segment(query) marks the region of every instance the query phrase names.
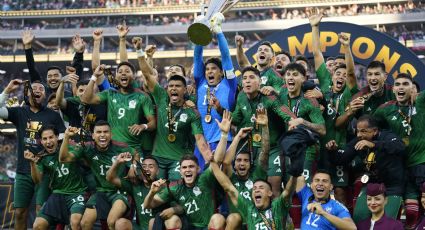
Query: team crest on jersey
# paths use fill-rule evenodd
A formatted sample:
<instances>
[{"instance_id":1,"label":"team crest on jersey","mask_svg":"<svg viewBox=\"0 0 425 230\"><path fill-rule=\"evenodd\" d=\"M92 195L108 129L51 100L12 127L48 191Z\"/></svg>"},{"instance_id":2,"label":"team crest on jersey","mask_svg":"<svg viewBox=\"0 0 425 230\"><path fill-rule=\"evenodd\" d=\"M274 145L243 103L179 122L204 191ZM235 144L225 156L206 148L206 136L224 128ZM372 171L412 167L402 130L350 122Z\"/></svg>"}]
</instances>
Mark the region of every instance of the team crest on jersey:
<instances>
[{"instance_id":1,"label":"team crest on jersey","mask_svg":"<svg viewBox=\"0 0 425 230\"><path fill-rule=\"evenodd\" d=\"M266 76L262 76L261 79L261 84L263 84L263 85L267 83L268 79Z\"/></svg>"},{"instance_id":2,"label":"team crest on jersey","mask_svg":"<svg viewBox=\"0 0 425 230\"><path fill-rule=\"evenodd\" d=\"M253 182L251 180L247 180L245 183L245 187L249 189L250 190L251 190L253 186Z\"/></svg>"},{"instance_id":3,"label":"team crest on jersey","mask_svg":"<svg viewBox=\"0 0 425 230\"><path fill-rule=\"evenodd\" d=\"M136 103L138 103L134 100L130 100L132 101L129 101L129 108L131 109L135 109L136 107Z\"/></svg>"},{"instance_id":4,"label":"team crest on jersey","mask_svg":"<svg viewBox=\"0 0 425 230\"><path fill-rule=\"evenodd\" d=\"M187 118L188 118L187 114L183 113L180 115L180 121L182 122L186 122Z\"/></svg>"},{"instance_id":5,"label":"team crest on jersey","mask_svg":"<svg viewBox=\"0 0 425 230\"><path fill-rule=\"evenodd\" d=\"M202 193L199 187L197 186L196 185L193 189L193 194L194 192L195 196L199 196L201 193L202 195Z\"/></svg>"},{"instance_id":6,"label":"team crest on jersey","mask_svg":"<svg viewBox=\"0 0 425 230\"><path fill-rule=\"evenodd\" d=\"M415 105L412 109L412 115L416 115L417 113Z\"/></svg>"},{"instance_id":7,"label":"team crest on jersey","mask_svg":"<svg viewBox=\"0 0 425 230\"><path fill-rule=\"evenodd\" d=\"M331 213L332 209L332 207L326 207L325 211L328 213Z\"/></svg>"},{"instance_id":8,"label":"team crest on jersey","mask_svg":"<svg viewBox=\"0 0 425 230\"><path fill-rule=\"evenodd\" d=\"M257 105L257 109L263 109L264 107L263 103L260 103Z\"/></svg>"}]
</instances>

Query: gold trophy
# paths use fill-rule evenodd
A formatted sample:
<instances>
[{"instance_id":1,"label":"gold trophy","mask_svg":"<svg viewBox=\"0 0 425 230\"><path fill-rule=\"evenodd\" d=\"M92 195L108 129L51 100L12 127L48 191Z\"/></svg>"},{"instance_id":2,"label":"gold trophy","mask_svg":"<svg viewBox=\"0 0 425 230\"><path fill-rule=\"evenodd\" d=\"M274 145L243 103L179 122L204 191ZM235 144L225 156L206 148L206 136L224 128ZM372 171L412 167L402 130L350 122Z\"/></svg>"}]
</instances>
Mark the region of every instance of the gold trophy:
<instances>
[{"instance_id":1,"label":"gold trophy","mask_svg":"<svg viewBox=\"0 0 425 230\"><path fill-rule=\"evenodd\" d=\"M207 8L207 12L205 14L205 5L201 5L201 15L197 17L197 20L189 27L187 32L188 34L189 40L198 45L206 46L211 42L212 38L212 33L210 23L212 16L219 12L223 14L232 8L236 4L240 1L238 0L211 0Z\"/></svg>"}]
</instances>

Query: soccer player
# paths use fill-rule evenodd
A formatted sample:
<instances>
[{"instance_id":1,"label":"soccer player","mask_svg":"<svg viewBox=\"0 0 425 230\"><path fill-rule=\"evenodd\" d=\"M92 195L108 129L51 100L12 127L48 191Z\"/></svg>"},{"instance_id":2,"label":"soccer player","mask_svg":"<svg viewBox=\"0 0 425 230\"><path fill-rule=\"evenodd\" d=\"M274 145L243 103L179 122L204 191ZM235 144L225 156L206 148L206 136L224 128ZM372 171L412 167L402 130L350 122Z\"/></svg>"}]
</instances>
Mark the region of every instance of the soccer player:
<instances>
[{"instance_id":1,"label":"soccer player","mask_svg":"<svg viewBox=\"0 0 425 230\"><path fill-rule=\"evenodd\" d=\"M232 115L234 124L240 129L244 127L253 127L249 142L248 147L252 149L252 155L250 159L252 163L256 162L260 151L261 143L261 127L255 121L256 113L257 109L267 109L268 119L273 125L269 127L270 129L270 151L268 175L268 180L272 186L274 194L277 197L281 192L281 174L280 160L281 148L277 143L280 136L286 129L286 125L292 119L296 118L294 114L273 95L267 96L263 95L260 91L260 74L259 70L250 66L242 70L242 81L243 91L239 93L237 100L235 111Z\"/></svg>"},{"instance_id":2,"label":"soccer player","mask_svg":"<svg viewBox=\"0 0 425 230\"><path fill-rule=\"evenodd\" d=\"M25 51L27 64L29 71L31 82L35 82L37 81L42 82L42 78L36 68L35 65L32 49L32 43L35 37L31 30L24 30L22 33L22 39ZM85 43L79 35L75 35L72 40L72 44L75 51L76 51L72 64L76 71L76 76L82 76L83 72L83 63L84 61L83 56L85 48ZM62 70L57 66L50 66L47 71L46 84L47 82L46 93L46 98L57 90L59 84L62 77ZM72 91L66 91L65 94L67 97L72 95Z\"/></svg>"},{"instance_id":3,"label":"soccer player","mask_svg":"<svg viewBox=\"0 0 425 230\"><path fill-rule=\"evenodd\" d=\"M404 185L405 171L403 162L405 147L401 139L393 133L387 130L379 130L377 121L369 115L364 115L358 119L356 129L357 137L347 143L343 149L337 151L337 146L335 142L329 142L327 146L332 161L337 164L348 165L354 158L359 157L362 161L362 175L361 180L365 186L367 182L378 183L384 183L387 189L387 193L388 201L385 207L386 215L395 219L398 215L401 204L404 191ZM365 219L370 216L370 212L364 204L366 202L365 189L363 185L363 190L358 197L354 211L353 219L357 222Z\"/></svg>"},{"instance_id":4,"label":"soccer player","mask_svg":"<svg viewBox=\"0 0 425 230\"><path fill-rule=\"evenodd\" d=\"M356 227L352 219L351 219L349 211L345 207L345 206L337 201L330 198L330 192L333 188L330 174L326 171L322 170L317 170L312 178L310 187L306 185L304 177L302 176L297 179L296 191L298 196L302 202L302 218L301 229L305 230L316 229L326 230L327 229L356 229Z\"/></svg>"},{"instance_id":5,"label":"soccer player","mask_svg":"<svg viewBox=\"0 0 425 230\"><path fill-rule=\"evenodd\" d=\"M275 59L273 67L276 72L279 73L280 76L283 80L284 71L286 66L290 63L292 59L289 53L283 50L278 52L275 55Z\"/></svg>"},{"instance_id":6,"label":"soccer player","mask_svg":"<svg viewBox=\"0 0 425 230\"><path fill-rule=\"evenodd\" d=\"M292 129L299 125L303 125L323 136L326 134L325 123L323 116L317 101L314 99L303 97L302 85L306 79L306 71L302 65L295 63L291 63L286 68L285 75L285 79L287 86L287 93L281 93L280 98L281 102L287 106L294 113L297 118L291 121L288 128ZM313 168L317 158L317 152L314 146L308 147L304 165L304 175L307 181L310 181Z\"/></svg>"},{"instance_id":7,"label":"soccer player","mask_svg":"<svg viewBox=\"0 0 425 230\"><path fill-rule=\"evenodd\" d=\"M131 84L134 78L135 70L134 66L128 62L121 62L117 68L115 79L118 85L118 90L109 89L96 94L94 94L94 87L96 80L104 74L105 66L103 65L98 66L94 73L81 98L81 101L86 104L94 105L106 102L108 111L107 114L109 123L110 123L114 140L126 143L131 147L135 149L139 152L142 149L140 145L141 141L140 134L146 130L153 131L156 127L156 123L153 111L152 103L149 97L145 94L134 88ZM141 117L145 117L149 123L140 124Z\"/></svg>"},{"instance_id":8,"label":"soccer player","mask_svg":"<svg viewBox=\"0 0 425 230\"><path fill-rule=\"evenodd\" d=\"M10 121L16 126L18 143L18 158L17 173L15 178L14 193L15 223L15 229L27 229L26 223L28 211L34 192L34 183L30 175L30 166L28 161L24 159L24 151L28 150L34 153L41 151L39 131L42 127L49 125L54 125L62 133L65 129L63 122L59 114L43 106L43 103L46 97L45 89L44 85L38 82L34 82L29 86L29 82L25 82L19 79L13 79L7 86L0 95L0 118ZM6 108L4 104L9 94L17 90L20 86L26 84L24 95L27 105L19 107ZM38 201L35 202L39 205L42 205L49 195L42 192L37 192Z\"/></svg>"},{"instance_id":9,"label":"soccer player","mask_svg":"<svg viewBox=\"0 0 425 230\"><path fill-rule=\"evenodd\" d=\"M311 11L309 19L312 30L313 52L316 75L319 81L321 91L326 101L326 106L323 115L326 127L326 136L321 139L321 158L321 162L327 163L327 155L325 152L325 144L334 139L338 146L344 147L347 136L347 128L346 124L342 126L337 126L337 121L339 116L344 113L344 109L349 103L352 96L358 92L355 74L354 62L350 47L350 37L342 32L339 36L339 40L345 50L346 63L336 65L332 65L332 73L328 70L322 53L320 47L319 25L323 15L316 8ZM336 199L346 205L346 202L343 187L348 186L348 176L346 171L343 166L325 165L321 167L331 167L332 179L334 182Z\"/></svg>"},{"instance_id":10,"label":"soccer player","mask_svg":"<svg viewBox=\"0 0 425 230\"><path fill-rule=\"evenodd\" d=\"M136 207L136 216L138 229L152 229L154 219L156 214L162 211L162 207L154 209L146 209L143 205L144 199L147 195L150 189L152 182L156 180L159 170L156 160L151 155L144 158L141 164L137 164L132 166L137 168L138 177L136 177L136 183L134 184L126 178L120 178L117 174L119 167L131 157L131 153L120 153L106 174L106 179L122 191L125 191L133 197ZM115 229L132 229L132 221L125 218L120 218L115 225ZM174 209L170 207L170 211L174 211Z\"/></svg>"},{"instance_id":11,"label":"soccer player","mask_svg":"<svg viewBox=\"0 0 425 230\"><path fill-rule=\"evenodd\" d=\"M394 100L395 98L394 94L392 91L392 86L385 83L387 76L385 64L381 62L377 61L372 61L367 67L367 86L360 90L360 92L354 95L352 99L352 103L346 109L350 114L355 113L357 118L363 114L373 114L378 107L388 101Z\"/></svg>"},{"instance_id":12,"label":"soccer player","mask_svg":"<svg viewBox=\"0 0 425 230\"><path fill-rule=\"evenodd\" d=\"M80 229L80 222L85 209L84 204L84 194L86 187L80 174L77 163L60 163L59 158L58 137L59 133L54 126L45 126L40 130L41 140L44 150L35 154L27 150L25 152L25 158L30 161L31 169L31 175L35 183L39 183L45 174L50 174L50 179L49 184L53 191L43 206L34 223L33 229L47 229L51 226L55 226L56 223L69 224L73 230Z\"/></svg>"},{"instance_id":13,"label":"soccer player","mask_svg":"<svg viewBox=\"0 0 425 230\"><path fill-rule=\"evenodd\" d=\"M273 68L273 63L275 56L274 51L270 42L265 41L258 47L256 55L255 53L257 63L256 68L260 71L261 75L261 86L262 90L271 91L276 93L280 92L281 88L284 84L284 80L281 79L279 74ZM251 65L243 50L244 38L239 35L235 35L235 42L237 46L237 52L236 57L241 70Z\"/></svg>"},{"instance_id":14,"label":"soccer player","mask_svg":"<svg viewBox=\"0 0 425 230\"><path fill-rule=\"evenodd\" d=\"M191 144L190 132L195 138L196 144L205 160L208 161L212 153L204 137L199 113L195 108L187 106L184 96L187 91L185 78L180 75L173 75L168 80L168 86L166 90L159 85L155 77L155 74L149 66L144 55L140 54L138 57L141 68L146 80L147 85L157 107L158 114L157 117L157 129L153 152L152 154L158 162L160 170L159 178L167 178L172 181L180 180L179 169L179 160L186 154L193 154L193 150L189 147ZM141 48L141 39L133 39L136 47ZM136 52L141 53L139 48Z\"/></svg>"},{"instance_id":15,"label":"soccer player","mask_svg":"<svg viewBox=\"0 0 425 230\"><path fill-rule=\"evenodd\" d=\"M369 183L366 188L367 202L367 206L370 211L373 215L371 217L365 220L361 221L356 224L358 230L403 230L404 228L401 222L388 217L385 213L384 208L386 206L388 199L386 196L386 189L384 184Z\"/></svg>"},{"instance_id":16,"label":"soccer player","mask_svg":"<svg viewBox=\"0 0 425 230\"><path fill-rule=\"evenodd\" d=\"M211 20L211 26L213 31L217 36L222 61L218 58L210 58L204 64L203 59L203 47L199 45L195 45L194 56L194 76L197 92L197 107L201 116L202 127L204 132L204 136L210 147L211 151L214 151L220 139L220 129L214 121L216 119L221 120L221 116L224 110L230 110L234 108L237 85L237 80L233 70L233 66L229 50L225 36L221 29L221 24L225 17L220 13L216 13ZM196 148L195 154L198 158L199 165L203 170L205 162L200 152ZM229 135L229 142L233 138Z\"/></svg>"},{"instance_id":17,"label":"soccer player","mask_svg":"<svg viewBox=\"0 0 425 230\"><path fill-rule=\"evenodd\" d=\"M406 146L406 158L408 177L408 182L406 186L404 198L405 198L406 216L406 227L410 229L414 228L419 218L419 205L418 200L420 192L421 183L425 182L423 170L425 170L425 158L423 152L425 147L423 143L424 134L422 126L424 119L422 114L424 113L424 97L423 92L416 96L413 87L412 77L408 74L400 73L394 81L393 91L395 95L396 99L388 102L380 106L373 115L381 124L385 128L389 128L401 138Z\"/></svg>"},{"instance_id":18,"label":"soccer player","mask_svg":"<svg viewBox=\"0 0 425 230\"><path fill-rule=\"evenodd\" d=\"M253 166L250 159L251 155L249 147L241 149L236 155L239 142L247 137L252 130L252 127L241 128L238 133L234 138L226 153L223 163L223 171L238 191L247 201L251 201L251 193L253 185L253 182L259 179L266 180L267 176L269 152L269 145L270 147L269 139L267 110L263 109L257 110L256 122L262 126L262 142L261 151L255 164L257 167L251 170ZM243 220L238 210L229 199L228 203L230 206L230 213L226 220L226 229L239 229L242 227L242 223L246 224L245 220ZM234 160L234 171L232 164Z\"/></svg>"},{"instance_id":19,"label":"soccer player","mask_svg":"<svg viewBox=\"0 0 425 230\"><path fill-rule=\"evenodd\" d=\"M123 152L129 152L133 158L128 161L134 160L135 151L124 143L120 143L115 141L111 141L111 126L105 121L99 121L95 124L92 136L94 143L89 143L84 146L78 145L69 147L71 137L78 134L79 129L75 127L70 127L66 130L63 142L60 149L59 161L63 163L75 161L79 159L85 159L88 163L96 179L96 193L91 195L90 199L86 202L86 209L82 218L81 223L82 229L92 229L94 223L96 219L105 220L106 218L109 229L115 229L115 222L124 215L128 208L128 202L127 197L122 194L116 192L119 190L111 183L106 180L106 172L112 165L118 155ZM123 176L124 167L119 168L118 175Z\"/></svg>"},{"instance_id":20,"label":"soccer player","mask_svg":"<svg viewBox=\"0 0 425 230\"><path fill-rule=\"evenodd\" d=\"M144 207L149 208L154 208L160 205L174 201L183 207L185 215L190 226L182 229L203 229L207 227L210 229L223 229L225 224L225 218L220 214L214 214L216 207L215 207L217 187L213 173L210 167L202 173L198 175L200 169L197 162L197 158L193 155L184 155L180 161L180 173L182 178L182 182L168 189L164 189L158 194L158 190L166 181L162 179L158 180L153 183L149 193L144 201ZM227 143L231 122L230 112L224 110L222 122L216 120L222 133L221 138L217 147L216 152L213 157L214 161L221 163L223 159ZM180 222L179 217L173 216L171 219L177 218L176 222ZM174 229L175 227L171 228L166 226L167 229ZM182 224L174 223L174 226Z\"/></svg>"}]
</instances>

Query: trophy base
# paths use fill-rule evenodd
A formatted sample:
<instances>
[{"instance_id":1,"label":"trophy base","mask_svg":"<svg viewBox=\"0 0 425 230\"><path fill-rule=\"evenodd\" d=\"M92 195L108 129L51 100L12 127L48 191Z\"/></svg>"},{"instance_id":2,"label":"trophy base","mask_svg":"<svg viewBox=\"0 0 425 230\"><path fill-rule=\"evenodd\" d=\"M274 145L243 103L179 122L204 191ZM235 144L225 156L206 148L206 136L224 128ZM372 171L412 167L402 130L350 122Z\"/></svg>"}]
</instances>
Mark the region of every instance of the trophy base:
<instances>
[{"instance_id":1,"label":"trophy base","mask_svg":"<svg viewBox=\"0 0 425 230\"><path fill-rule=\"evenodd\" d=\"M190 42L191 40L194 44L199 45L205 46L209 44L212 40L212 33L209 27L204 24L200 23L195 23L191 25L190 25L187 32Z\"/></svg>"}]
</instances>

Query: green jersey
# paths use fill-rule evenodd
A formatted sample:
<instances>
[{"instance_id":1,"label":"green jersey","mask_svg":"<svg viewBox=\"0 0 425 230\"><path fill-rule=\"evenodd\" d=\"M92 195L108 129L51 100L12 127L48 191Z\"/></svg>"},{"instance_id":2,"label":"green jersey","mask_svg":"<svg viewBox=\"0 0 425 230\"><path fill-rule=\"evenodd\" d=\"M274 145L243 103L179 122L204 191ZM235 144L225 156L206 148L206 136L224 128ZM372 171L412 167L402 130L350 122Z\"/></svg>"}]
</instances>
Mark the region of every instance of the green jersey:
<instances>
[{"instance_id":1,"label":"green jersey","mask_svg":"<svg viewBox=\"0 0 425 230\"><path fill-rule=\"evenodd\" d=\"M135 185L134 185L129 181L125 179L121 179L121 190L126 192L130 194L133 198L136 205L136 216L139 226L147 227L149 224L150 219L155 218L155 215L161 211L163 210L159 207L154 209L148 209L144 208L143 203L145 198L149 192L150 188L145 186L143 183Z\"/></svg>"},{"instance_id":2,"label":"green jersey","mask_svg":"<svg viewBox=\"0 0 425 230\"><path fill-rule=\"evenodd\" d=\"M243 219L246 220L248 230L256 230L279 229L285 229L284 220L288 214L290 206L290 202L285 200L282 196L280 196L272 201L271 207L266 210L261 210L257 209L252 201L247 200L241 196L238 196L237 207ZM273 229L273 225L275 226Z\"/></svg>"},{"instance_id":3,"label":"green jersey","mask_svg":"<svg viewBox=\"0 0 425 230\"><path fill-rule=\"evenodd\" d=\"M280 92L281 88L285 83L283 79L281 78L279 73L278 73L271 67L269 67L261 72L261 87L266 86L270 86L274 88L278 93Z\"/></svg>"},{"instance_id":4,"label":"green jersey","mask_svg":"<svg viewBox=\"0 0 425 230\"><path fill-rule=\"evenodd\" d=\"M112 141L106 151L99 151L96 147L94 143L88 143L83 147L79 145L73 146L69 152L74 155L76 159L84 158L88 162L96 180L96 190L102 192L116 192L117 188L113 184L106 180L106 173L112 165L116 158L120 153L127 152L131 153L134 157L135 152L136 153L134 149L129 147L124 143ZM124 171L124 167L120 167L118 171L119 177L123 176Z\"/></svg>"},{"instance_id":5,"label":"green jersey","mask_svg":"<svg viewBox=\"0 0 425 230\"><path fill-rule=\"evenodd\" d=\"M237 99L236 107L232 115L232 123L237 125L238 129L246 127L253 127L253 133L261 133L260 127L256 127L254 117L255 119L256 109L263 108L267 109L269 124L274 124L269 126L270 142L271 147L276 145L280 136L286 129L286 123L296 116L289 110L289 108L281 103L275 95L265 96L260 93L254 99L249 99L245 93L240 92ZM253 146L257 147L261 147L261 141L257 141L257 142L253 140Z\"/></svg>"},{"instance_id":6,"label":"green jersey","mask_svg":"<svg viewBox=\"0 0 425 230\"><path fill-rule=\"evenodd\" d=\"M376 95L370 96L368 100L366 101L365 101L363 109L359 110L356 114L356 116L360 116L366 114L373 114L378 107L388 101L395 100L395 96L392 90L392 86L390 85L384 85L382 95ZM355 94L352 98L353 100L361 96L365 96L369 95L370 91L370 89L368 86L362 89L361 89L359 93Z\"/></svg>"},{"instance_id":7,"label":"green jersey","mask_svg":"<svg viewBox=\"0 0 425 230\"><path fill-rule=\"evenodd\" d=\"M199 112L196 109L183 106L169 106L169 98L167 92L157 84L152 94L158 109L157 120L157 127L153 153L152 155L155 156L173 160L180 160L181 157L186 154L193 154L193 149L190 148L192 142L190 134L195 135L203 133ZM172 128L169 128L169 112L171 108L171 118ZM169 134L173 134L175 138L174 142L169 140Z\"/></svg>"},{"instance_id":8,"label":"green jersey","mask_svg":"<svg viewBox=\"0 0 425 230\"><path fill-rule=\"evenodd\" d=\"M399 106L396 101L390 101L380 106L373 115L380 121L384 122L385 126L391 129L395 133L400 136L406 145L407 161L407 166L409 167L417 165L425 162L425 131L424 133L425 125L425 94L421 92L417 98L414 106ZM410 125L408 121L410 116Z\"/></svg>"},{"instance_id":9,"label":"green jersey","mask_svg":"<svg viewBox=\"0 0 425 230\"><path fill-rule=\"evenodd\" d=\"M327 103L327 105L323 113L326 129L326 136L322 140L325 144L331 140L335 140L338 145L343 147L346 143L347 127L336 128L335 123L336 119L339 115L343 114L346 107L349 103L351 99L352 95L358 93L358 89L356 85L351 89L346 85L342 91L343 92L335 93L332 90L332 78L330 73L327 69L325 63L322 63L317 71L316 70L316 75L319 81L321 90Z\"/></svg>"},{"instance_id":10,"label":"green jersey","mask_svg":"<svg viewBox=\"0 0 425 230\"><path fill-rule=\"evenodd\" d=\"M44 156L37 162L37 167L40 172L45 175L50 175L50 186L53 193L70 195L71 194L80 194L84 192L87 188L83 180L83 176L79 174L80 170L76 162L64 163L59 163L59 155L57 151L55 153Z\"/></svg>"},{"instance_id":11,"label":"green jersey","mask_svg":"<svg viewBox=\"0 0 425 230\"><path fill-rule=\"evenodd\" d=\"M265 180L267 179L267 172L262 169L263 168L259 166L254 168L254 171L250 173L248 179L244 180L239 177L233 172L230 178L231 181L239 193L239 195L246 199L248 202L252 202L252 200L251 196L253 184L256 180L260 179ZM238 212L238 210L233 204L230 200L228 201L230 212L233 213ZM245 224L245 219L244 222Z\"/></svg>"},{"instance_id":12,"label":"green jersey","mask_svg":"<svg viewBox=\"0 0 425 230\"><path fill-rule=\"evenodd\" d=\"M209 223L211 217L214 213L216 208L216 191L217 183L213 174L212 170L209 168L198 176L194 186L190 188L186 186L183 182L170 188L171 195L168 189L164 189L158 194L161 199L167 203L168 203L174 200L181 206L184 208L185 213L188 218L188 222L192 225L196 227L207 227Z\"/></svg>"},{"instance_id":13,"label":"green jersey","mask_svg":"<svg viewBox=\"0 0 425 230\"><path fill-rule=\"evenodd\" d=\"M97 94L99 97L101 102L107 102L108 116L108 121L111 127L113 140L126 143L133 148L140 150L140 145L142 141L141 136L132 135L129 131L129 127L135 124L141 124L141 118L152 116L154 115L152 102L146 94L136 90L127 94L123 94L115 90L110 89Z\"/></svg>"}]
</instances>

